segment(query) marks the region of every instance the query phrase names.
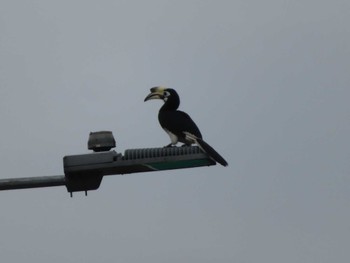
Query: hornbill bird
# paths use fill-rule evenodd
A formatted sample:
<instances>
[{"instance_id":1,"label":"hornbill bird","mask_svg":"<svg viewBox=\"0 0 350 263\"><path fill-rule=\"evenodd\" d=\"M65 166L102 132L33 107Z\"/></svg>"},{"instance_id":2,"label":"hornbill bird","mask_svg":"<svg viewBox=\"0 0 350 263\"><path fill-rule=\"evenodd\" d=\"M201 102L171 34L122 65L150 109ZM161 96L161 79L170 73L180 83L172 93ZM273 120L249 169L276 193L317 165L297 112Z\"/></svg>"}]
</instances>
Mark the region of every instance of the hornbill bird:
<instances>
[{"instance_id":1,"label":"hornbill bird","mask_svg":"<svg viewBox=\"0 0 350 263\"><path fill-rule=\"evenodd\" d=\"M193 143L198 145L204 152L208 154L210 158L224 166L227 166L228 164L224 158L218 153L207 143L203 139L201 133L199 129L195 123L188 114L182 111L177 110L180 104L180 100L179 96L175 90L173 89L162 87L154 87L150 89L151 93L143 100L146 101L153 99L160 99L164 101L164 105L159 109L158 119L161 126L169 135L171 140L171 143L165 147L170 147L177 144L178 141L184 143L184 145L190 146Z\"/></svg>"}]
</instances>

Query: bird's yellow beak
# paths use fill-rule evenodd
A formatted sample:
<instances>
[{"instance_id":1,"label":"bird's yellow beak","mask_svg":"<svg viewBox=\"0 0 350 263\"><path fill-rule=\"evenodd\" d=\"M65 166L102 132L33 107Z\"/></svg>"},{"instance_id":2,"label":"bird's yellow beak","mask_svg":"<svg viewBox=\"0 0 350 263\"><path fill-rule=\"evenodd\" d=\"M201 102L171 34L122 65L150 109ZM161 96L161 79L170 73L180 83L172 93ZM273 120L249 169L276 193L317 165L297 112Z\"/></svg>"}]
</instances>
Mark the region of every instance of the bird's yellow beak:
<instances>
[{"instance_id":1,"label":"bird's yellow beak","mask_svg":"<svg viewBox=\"0 0 350 263\"><path fill-rule=\"evenodd\" d=\"M163 101L164 97L164 89L166 88L160 87L154 87L150 89L151 93L147 95L145 99L143 100L146 101L153 99L162 99Z\"/></svg>"}]
</instances>

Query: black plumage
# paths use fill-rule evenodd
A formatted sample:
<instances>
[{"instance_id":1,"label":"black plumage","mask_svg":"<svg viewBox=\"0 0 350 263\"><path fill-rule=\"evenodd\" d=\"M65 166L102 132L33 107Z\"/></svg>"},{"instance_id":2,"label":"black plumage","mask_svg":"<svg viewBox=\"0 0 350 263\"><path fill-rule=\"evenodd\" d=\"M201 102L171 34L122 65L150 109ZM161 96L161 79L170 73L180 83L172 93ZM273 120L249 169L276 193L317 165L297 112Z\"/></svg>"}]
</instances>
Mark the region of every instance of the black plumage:
<instances>
[{"instance_id":1,"label":"black plumage","mask_svg":"<svg viewBox=\"0 0 350 263\"><path fill-rule=\"evenodd\" d=\"M145 101L152 99L161 99L164 101L164 105L159 109L158 119L161 126L169 135L171 139L171 143L167 146L169 147L176 144L179 141L183 143L188 146L194 143L196 144L214 160L224 166L227 166L228 164L224 158L218 153L207 143L203 140L202 135L199 129L195 123L188 114L182 111L177 110L180 104L180 99L177 93L174 89L170 89L161 87L155 87L151 88L151 92L145 99Z\"/></svg>"}]
</instances>

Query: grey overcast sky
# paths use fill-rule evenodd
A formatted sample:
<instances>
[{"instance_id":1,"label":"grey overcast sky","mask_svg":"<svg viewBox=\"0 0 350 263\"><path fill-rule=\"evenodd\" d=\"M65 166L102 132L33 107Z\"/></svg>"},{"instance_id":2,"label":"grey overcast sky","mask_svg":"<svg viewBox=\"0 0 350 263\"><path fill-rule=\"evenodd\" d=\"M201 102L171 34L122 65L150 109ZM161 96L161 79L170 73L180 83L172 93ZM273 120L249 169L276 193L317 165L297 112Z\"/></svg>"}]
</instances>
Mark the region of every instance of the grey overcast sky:
<instances>
[{"instance_id":1,"label":"grey overcast sky","mask_svg":"<svg viewBox=\"0 0 350 263\"><path fill-rule=\"evenodd\" d=\"M98 191L90 191L87 198L80 192L70 198L64 187L7 191L0 192L0 262L12 263L113 262L170 262L313 263L350 262L350 140L350 2L346 0L265 0L226 0L130 1L40 0L26 1L0 0L0 152L1 178L8 178L63 174L62 158L66 155L88 153L86 142L90 131L112 130L116 139L118 153L130 148L160 147L169 143L169 138L159 126L157 116L161 101L142 102L152 86L163 85L176 89L181 97L181 109L189 113L201 129L205 139L229 161L229 167L216 166L192 169L106 177Z\"/></svg>"}]
</instances>

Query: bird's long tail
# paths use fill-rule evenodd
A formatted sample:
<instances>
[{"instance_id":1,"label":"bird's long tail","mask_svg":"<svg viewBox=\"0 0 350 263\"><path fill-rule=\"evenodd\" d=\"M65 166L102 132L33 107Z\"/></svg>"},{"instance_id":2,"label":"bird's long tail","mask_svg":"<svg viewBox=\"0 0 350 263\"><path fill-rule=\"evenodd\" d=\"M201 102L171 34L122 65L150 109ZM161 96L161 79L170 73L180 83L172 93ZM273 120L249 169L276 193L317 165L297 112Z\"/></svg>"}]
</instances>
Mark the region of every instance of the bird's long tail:
<instances>
[{"instance_id":1,"label":"bird's long tail","mask_svg":"<svg viewBox=\"0 0 350 263\"><path fill-rule=\"evenodd\" d=\"M224 166L227 166L228 164L226 160L215 150L207 143L202 139L198 138L196 140L199 147L205 152L213 159L217 162Z\"/></svg>"},{"instance_id":2,"label":"bird's long tail","mask_svg":"<svg viewBox=\"0 0 350 263\"><path fill-rule=\"evenodd\" d=\"M212 159L224 166L228 166L228 164L226 160L215 150L207 143L202 139L190 133L186 132L184 132L185 135L187 139L196 143L201 149L203 151L209 155Z\"/></svg>"}]
</instances>

